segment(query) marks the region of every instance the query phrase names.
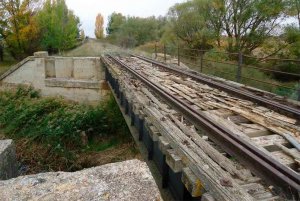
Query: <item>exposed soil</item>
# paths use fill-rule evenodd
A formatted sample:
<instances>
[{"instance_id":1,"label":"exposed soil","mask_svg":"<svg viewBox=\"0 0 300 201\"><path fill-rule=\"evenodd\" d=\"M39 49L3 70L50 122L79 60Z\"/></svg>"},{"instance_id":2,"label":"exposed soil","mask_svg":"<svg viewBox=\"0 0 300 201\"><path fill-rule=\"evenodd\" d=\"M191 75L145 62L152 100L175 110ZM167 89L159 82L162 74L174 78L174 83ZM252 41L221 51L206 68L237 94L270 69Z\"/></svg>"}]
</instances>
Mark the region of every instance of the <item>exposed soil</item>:
<instances>
[{"instance_id":1,"label":"exposed soil","mask_svg":"<svg viewBox=\"0 0 300 201\"><path fill-rule=\"evenodd\" d=\"M17 158L19 163L19 167L20 175L25 175L51 171L75 171L83 169L115 162L123 161L133 159L142 159L140 153L138 152L134 142L123 142L119 143L101 151L79 150L74 155L68 159L55 153L51 153L50 147L46 147L41 143L33 142L28 139L18 139L14 141L16 146ZM7 138L2 134L0 134L0 140ZM103 138L102 143L106 140Z\"/></svg>"}]
</instances>

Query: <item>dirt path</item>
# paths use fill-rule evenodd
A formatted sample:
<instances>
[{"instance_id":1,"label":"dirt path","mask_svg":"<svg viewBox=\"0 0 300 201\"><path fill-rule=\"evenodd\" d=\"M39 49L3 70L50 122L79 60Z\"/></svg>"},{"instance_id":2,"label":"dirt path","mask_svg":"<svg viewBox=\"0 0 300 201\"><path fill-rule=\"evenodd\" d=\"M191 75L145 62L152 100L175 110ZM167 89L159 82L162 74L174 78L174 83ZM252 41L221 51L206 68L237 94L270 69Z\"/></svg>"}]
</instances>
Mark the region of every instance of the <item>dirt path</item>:
<instances>
[{"instance_id":1,"label":"dirt path","mask_svg":"<svg viewBox=\"0 0 300 201\"><path fill-rule=\"evenodd\" d=\"M64 53L63 56L99 56L102 54L107 52L122 51L119 47L112 45L108 43L93 39L87 39L87 41L83 44L80 46L74 49Z\"/></svg>"}]
</instances>

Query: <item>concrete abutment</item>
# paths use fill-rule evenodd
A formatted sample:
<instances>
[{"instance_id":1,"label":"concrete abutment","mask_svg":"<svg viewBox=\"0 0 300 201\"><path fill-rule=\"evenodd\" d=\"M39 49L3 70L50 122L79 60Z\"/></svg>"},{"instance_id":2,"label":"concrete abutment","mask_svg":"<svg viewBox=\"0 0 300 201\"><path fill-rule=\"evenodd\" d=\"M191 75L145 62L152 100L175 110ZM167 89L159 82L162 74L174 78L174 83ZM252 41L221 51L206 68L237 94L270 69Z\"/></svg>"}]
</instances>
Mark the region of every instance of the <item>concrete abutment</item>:
<instances>
[{"instance_id":1,"label":"concrete abutment","mask_svg":"<svg viewBox=\"0 0 300 201\"><path fill-rule=\"evenodd\" d=\"M14 66L2 75L0 77L0 89L4 90L11 88L16 88L20 86L30 86L40 91L42 96L58 97L60 96L68 100L94 105L98 104L101 101L108 97L109 89L106 85L104 68L103 68L99 57L62 57L48 56L47 52L37 52L32 56L25 59Z\"/></svg>"}]
</instances>

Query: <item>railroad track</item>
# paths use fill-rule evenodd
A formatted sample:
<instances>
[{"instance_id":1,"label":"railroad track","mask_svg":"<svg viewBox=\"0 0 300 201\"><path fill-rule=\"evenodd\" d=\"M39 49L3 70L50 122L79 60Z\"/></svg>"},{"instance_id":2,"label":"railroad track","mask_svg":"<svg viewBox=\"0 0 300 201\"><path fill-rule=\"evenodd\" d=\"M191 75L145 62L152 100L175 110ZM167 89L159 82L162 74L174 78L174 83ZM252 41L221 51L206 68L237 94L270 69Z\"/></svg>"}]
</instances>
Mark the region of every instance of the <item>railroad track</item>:
<instances>
[{"instance_id":1,"label":"railroad track","mask_svg":"<svg viewBox=\"0 0 300 201\"><path fill-rule=\"evenodd\" d=\"M300 120L300 110L299 106L293 106L295 107L288 106L285 104L280 103L261 96L258 96L250 92L243 90L215 81L211 79L206 78L202 76L196 75L193 73L169 66L160 62L142 56L136 55L131 55L133 56L148 62L159 67L163 68L176 73L190 77L195 80L208 85L227 92L257 103L264 106L272 109L276 111Z\"/></svg>"},{"instance_id":2,"label":"railroad track","mask_svg":"<svg viewBox=\"0 0 300 201\"><path fill-rule=\"evenodd\" d=\"M142 57L125 57L117 58L109 55L110 60L121 66L133 75L156 94L157 94L178 111L192 124L200 130L204 130L209 139L224 151L232 156L234 156L253 173L268 182L283 189L287 194L291 194L297 197L300 190L297 158L293 158L286 154L286 149L292 152L293 157L298 154L297 150L288 148L289 144L286 139L281 136L287 134L296 140L299 135L299 128L297 125L297 119L284 116L257 105L250 101L234 97L218 89L214 88L215 84L211 86L203 85L203 82L190 75L182 73L181 76L177 70L174 75L174 69L162 68L162 64L153 61ZM294 108L283 107L285 111L296 115L299 111ZM279 105L272 102L272 108ZM153 71L153 64L158 67ZM269 100L263 100L265 105ZM176 118L172 120L176 123Z\"/></svg>"}]
</instances>

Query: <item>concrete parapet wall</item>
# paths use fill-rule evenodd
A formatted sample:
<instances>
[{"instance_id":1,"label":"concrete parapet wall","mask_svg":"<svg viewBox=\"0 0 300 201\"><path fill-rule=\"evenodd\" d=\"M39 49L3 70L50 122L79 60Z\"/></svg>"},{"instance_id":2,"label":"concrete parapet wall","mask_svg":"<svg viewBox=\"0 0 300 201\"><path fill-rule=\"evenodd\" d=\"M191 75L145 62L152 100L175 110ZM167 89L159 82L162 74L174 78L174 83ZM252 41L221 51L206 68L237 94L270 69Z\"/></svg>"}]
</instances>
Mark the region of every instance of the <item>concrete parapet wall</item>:
<instances>
[{"instance_id":1,"label":"concrete parapet wall","mask_svg":"<svg viewBox=\"0 0 300 201\"><path fill-rule=\"evenodd\" d=\"M38 54L38 56L30 57L26 59L10 69L9 71L0 77L0 84L2 88L15 87L19 85L32 86L36 89L40 90L43 96L61 96L67 99L83 103L92 104L96 104L107 96L109 89L103 85L105 85L105 72L101 64L99 57L50 57L45 54Z\"/></svg>"},{"instance_id":2,"label":"concrete parapet wall","mask_svg":"<svg viewBox=\"0 0 300 201\"><path fill-rule=\"evenodd\" d=\"M17 165L15 148L14 144L12 140L0 140L0 180L4 180L13 178L17 176L18 176Z\"/></svg>"}]
</instances>

